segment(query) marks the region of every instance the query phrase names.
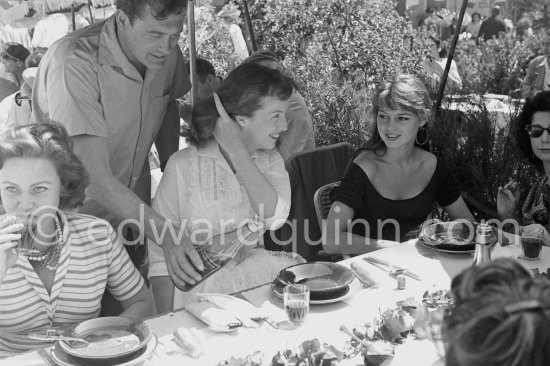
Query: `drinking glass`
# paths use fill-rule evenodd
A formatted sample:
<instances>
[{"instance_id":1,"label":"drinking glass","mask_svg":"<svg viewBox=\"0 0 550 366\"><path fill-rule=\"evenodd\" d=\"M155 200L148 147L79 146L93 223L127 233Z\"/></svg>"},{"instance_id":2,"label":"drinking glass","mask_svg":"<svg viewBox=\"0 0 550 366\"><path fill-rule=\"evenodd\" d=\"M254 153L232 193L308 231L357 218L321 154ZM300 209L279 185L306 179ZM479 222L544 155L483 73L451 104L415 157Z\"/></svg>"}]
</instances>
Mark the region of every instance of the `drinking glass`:
<instances>
[{"instance_id":1,"label":"drinking glass","mask_svg":"<svg viewBox=\"0 0 550 366\"><path fill-rule=\"evenodd\" d=\"M284 307L288 318L291 323L296 326L301 326L304 322L309 310L310 291L307 286L294 284L295 285L287 285L283 290Z\"/></svg>"},{"instance_id":2,"label":"drinking glass","mask_svg":"<svg viewBox=\"0 0 550 366\"><path fill-rule=\"evenodd\" d=\"M532 261L540 259L540 256L542 248L542 239L535 237L527 237L521 236L521 243L523 255L522 259L528 260Z\"/></svg>"}]
</instances>

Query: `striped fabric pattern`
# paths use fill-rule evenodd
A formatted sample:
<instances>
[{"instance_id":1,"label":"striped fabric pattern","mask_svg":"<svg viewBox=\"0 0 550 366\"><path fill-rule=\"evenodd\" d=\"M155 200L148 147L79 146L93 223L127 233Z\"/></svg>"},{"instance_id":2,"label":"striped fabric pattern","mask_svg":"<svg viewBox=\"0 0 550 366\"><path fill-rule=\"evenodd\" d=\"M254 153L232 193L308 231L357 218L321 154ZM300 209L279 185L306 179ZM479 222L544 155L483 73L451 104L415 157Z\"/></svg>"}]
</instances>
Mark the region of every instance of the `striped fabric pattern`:
<instances>
[{"instance_id":1,"label":"striped fabric pattern","mask_svg":"<svg viewBox=\"0 0 550 366\"><path fill-rule=\"evenodd\" d=\"M0 357L46 345L29 339L26 334L31 330L44 329L71 324L98 317L103 294L106 287L118 301L123 301L135 296L144 285L144 281L128 257L127 253L110 224L106 221L87 215L72 213L63 213L64 243L50 295L46 290L27 258L20 255L15 266L9 269L0 286Z\"/></svg>"}]
</instances>

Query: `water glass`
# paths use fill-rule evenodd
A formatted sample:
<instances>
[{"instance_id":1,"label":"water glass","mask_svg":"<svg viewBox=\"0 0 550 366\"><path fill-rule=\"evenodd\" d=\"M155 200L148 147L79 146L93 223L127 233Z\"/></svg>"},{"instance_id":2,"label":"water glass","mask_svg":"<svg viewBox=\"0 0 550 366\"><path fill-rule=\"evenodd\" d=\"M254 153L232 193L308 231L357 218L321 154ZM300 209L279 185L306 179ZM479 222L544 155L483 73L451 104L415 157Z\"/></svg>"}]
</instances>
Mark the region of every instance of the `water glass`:
<instances>
[{"instance_id":1,"label":"water glass","mask_svg":"<svg viewBox=\"0 0 550 366\"><path fill-rule=\"evenodd\" d=\"M535 237L525 237L521 236L521 243L523 255L522 259L530 260L532 261L540 259L540 255L542 250L542 239Z\"/></svg>"},{"instance_id":2,"label":"water glass","mask_svg":"<svg viewBox=\"0 0 550 366\"><path fill-rule=\"evenodd\" d=\"M287 285L283 290L284 307L290 322L294 325L299 326L303 324L308 313L309 309L310 291L308 287L304 285Z\"/></svg>"}]
</instances>

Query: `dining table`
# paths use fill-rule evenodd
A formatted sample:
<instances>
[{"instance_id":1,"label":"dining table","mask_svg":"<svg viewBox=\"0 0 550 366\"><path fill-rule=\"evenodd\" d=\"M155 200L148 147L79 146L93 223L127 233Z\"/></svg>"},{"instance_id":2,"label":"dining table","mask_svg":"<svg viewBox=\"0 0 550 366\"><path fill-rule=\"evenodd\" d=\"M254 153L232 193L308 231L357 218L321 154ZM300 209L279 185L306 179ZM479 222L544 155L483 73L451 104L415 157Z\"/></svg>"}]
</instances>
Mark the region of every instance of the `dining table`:
<instances>
[{"instance_id":1,"label":"dining table","mask_svg":"<svg viewBox=\"0 0 550 366\"><path fill-rule=\"evenodd\" d=\"M262 365L271 365L273 357L281 350L296 349L303 341L317 339L321 343L342 349L349 345L350 336L340 331L341 325L351 329L359 327L377 317L385 310L396 306L397 301L413 298L420 301L424 292L440 289L449 289L452 278L473 264L473 253L449 253L426 247L417 238L401 243L388 242L386 248L347 259L338 263L349 267L353 262L361 261L367 264L369 272L378 285L369 287L361 286L340 301L325 304L311 305L305 322L302 326L292 329L276 329L266 321L259 321L259 327L253 328L242 327L230 332L215 332L184 309L153 317L145 321L158 338L158 344L154 353L145 361L143 365L158 365L215 366L232 359L244 358L253 354L262 359ZM395 346L395 355L388 363L393 366L435 366L444 364L440 348L427 338L406 337L403 343ZM269 283L234 294L258 307L272 323L284 322L286 318L282 300L274 294ZM491 259L506 257L518 259L526 268L546 272L550 266L550 247L543 247L540 259L535 261L521 259L522 253L518 237L510 234L504 234L510 243L504 246L498 243L491 248ZM176 344L173 333L181 327L193 330L199 337L204 352L197 358L192 357ZM2 360L0 364L20 366L50 365L54 364L48 356L49 349L30 352ZM419 280L407 276L405 288L400 288L395 278L377 266L368 264L363 257L373 256L406 269L418 276ZM363 359L359 355L353 358L342 360L338 365L363 365Z\"/></svg>"}]
</instances>

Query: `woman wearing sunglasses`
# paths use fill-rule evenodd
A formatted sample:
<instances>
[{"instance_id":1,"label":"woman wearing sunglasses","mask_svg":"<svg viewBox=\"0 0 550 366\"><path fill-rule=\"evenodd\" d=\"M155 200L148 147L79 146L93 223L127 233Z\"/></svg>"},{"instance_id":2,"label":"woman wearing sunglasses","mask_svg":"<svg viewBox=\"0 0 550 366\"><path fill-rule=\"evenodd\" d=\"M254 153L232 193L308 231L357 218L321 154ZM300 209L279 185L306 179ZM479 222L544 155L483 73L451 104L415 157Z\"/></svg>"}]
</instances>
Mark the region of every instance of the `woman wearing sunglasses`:
<instances>
[{"instance_id":1,"label":"woman wearing sunglasses","mask_svg":"<svg viewBox=\"0 0 550 366\"><path fill-rule=\"evenodd\" d=\"M520 199L520 188L517 182L512 181L503 186L498 188L497 201L497 209L501 220L516 219L523 225L522 233L527 236L541 237L545 245L550 246L550 188L548 180L550 176L550 91L543 91L528 99L523 107L516 125L515 135L519 148L529 161L544 174L533 184L522 206L520 219L514 216Z\"/></svg>"}]
</instances>

